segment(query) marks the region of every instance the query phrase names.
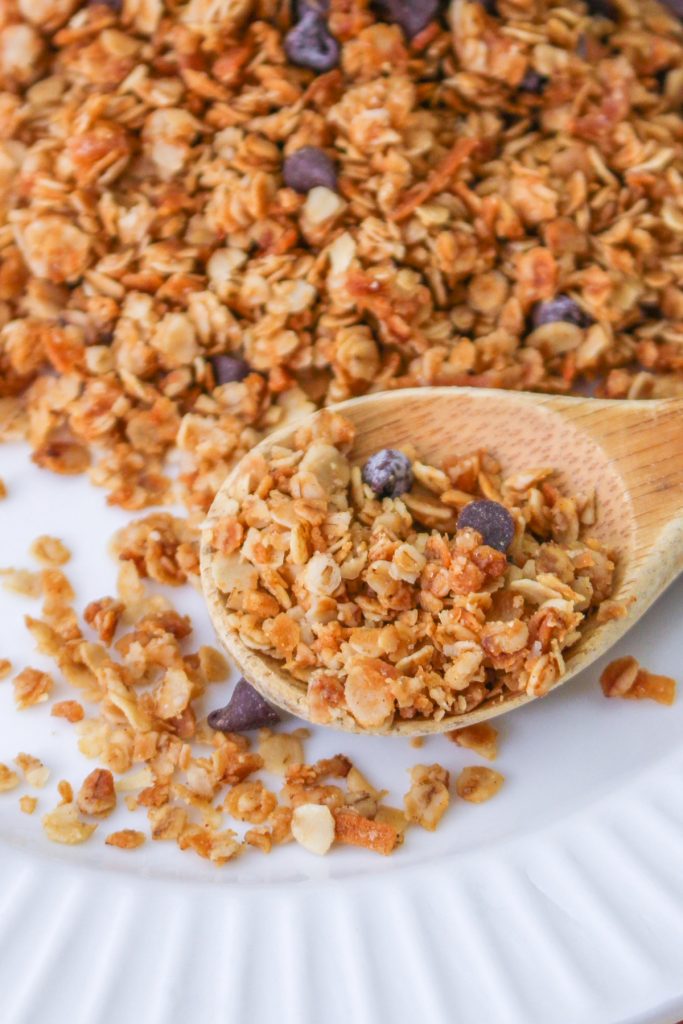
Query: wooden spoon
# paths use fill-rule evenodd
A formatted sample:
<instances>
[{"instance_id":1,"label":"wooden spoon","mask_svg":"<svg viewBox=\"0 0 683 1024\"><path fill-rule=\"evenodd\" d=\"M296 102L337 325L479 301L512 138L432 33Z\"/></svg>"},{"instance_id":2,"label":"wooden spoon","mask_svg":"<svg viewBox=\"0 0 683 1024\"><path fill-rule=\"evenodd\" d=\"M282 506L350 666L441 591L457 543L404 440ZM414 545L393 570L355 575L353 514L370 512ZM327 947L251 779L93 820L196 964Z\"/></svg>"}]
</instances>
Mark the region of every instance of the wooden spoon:
<instances>
[{"instance_id":1,"label":"wooden spoon","mask_svg":"<svg viewBox=\"0 0 683 1024\"><path fill-rule=\"evenodd\" d=\"M442 387L408 389L372 394L332 407L355 423L357 436L350 460L360 463L380 448L413 445L422 459L438 465L445 456L485 448L500 460L506 474L537 466L552 466L560 470L560 482L571 493L597 492L597 521L590 533L620 554L613 598L627 603L628 615L602 624L587 622L577 643L566 654L566 672L555 685L565 683L610 648L623 635L683 569L683 400L673 399L653 401L610 401L469 388ZM217 589L212 574L211 526L223 513L237 479L248 468L251 452L235 467L216 496L204 526L201 547L201 573L205 598L219 639L245 676L268 700L301 718L309 718L305 685L284 672L279 662L247 647L228 626L224 597ZM514 695L464 714L433 721L396 719L383 733L415 736L451 730L507 712L534 698ZM307 417L271 434L252 451L265 456L273 445L288 445ZM350 716L338 726L364 733Z\"/></svg>"}]
</instances>

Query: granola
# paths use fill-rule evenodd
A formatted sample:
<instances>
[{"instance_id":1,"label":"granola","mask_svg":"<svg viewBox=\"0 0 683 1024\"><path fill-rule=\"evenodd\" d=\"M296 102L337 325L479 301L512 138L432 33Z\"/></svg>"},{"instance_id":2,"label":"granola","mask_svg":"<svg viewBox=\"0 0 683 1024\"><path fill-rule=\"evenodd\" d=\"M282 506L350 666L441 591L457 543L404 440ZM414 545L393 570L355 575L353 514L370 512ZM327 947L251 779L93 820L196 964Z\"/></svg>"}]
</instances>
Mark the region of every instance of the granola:
<instances>
[{"instance_id":1,"label":"granola","mask_svg":"<svg viewBox=\"0 0 683 1024\"><path fill-rule=\"evenodd\" d=\"M595 518L590 497L564 495L547 466L506 475L490 453L482 451L448 455L440 467L389 449L372 456L362 467L351 462L354 425L337 414L325 414L312 426L297 430L292 447L278 446L267 456L250 456L224 511L211 527L214 581L224 596L228 624L247 646L274 657L306 687L311 720L327 724L352 719L360 728L384 728L394 719L443 719L522 692L535 697L546 693L564 672L564 652L578 640L581 627L612 591L614 555L594 539L584 537L583 520Z\"/></svg>"}]
</instances>

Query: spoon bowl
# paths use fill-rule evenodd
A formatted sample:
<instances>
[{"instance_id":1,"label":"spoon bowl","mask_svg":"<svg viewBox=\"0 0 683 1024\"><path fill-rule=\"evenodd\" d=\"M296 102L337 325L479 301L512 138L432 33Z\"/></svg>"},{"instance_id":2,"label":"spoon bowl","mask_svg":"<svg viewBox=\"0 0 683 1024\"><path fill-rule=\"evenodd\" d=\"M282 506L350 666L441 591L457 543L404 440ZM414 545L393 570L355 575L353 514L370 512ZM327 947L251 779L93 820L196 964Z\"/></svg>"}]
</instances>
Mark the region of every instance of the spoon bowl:
<instances>
[{"instance_id":1,"label":"spoon bowl","mask_svg":"<svg viewBox=\"0 0 683 1024\"><path fill-rule=\"evenodd\" d=\"M554 466L560 483L570 493L596 493L597 521L588 533L619 554L612 600L625 603L626 616L600 623L595 616L582 627L580 640L565 653L566 671L554 686L562 685L604 653L640 618L656 598L683 569L683 401L672 399L643 402L574 398L474 388L437 387L400 390L367 395L332 407L354 423L357 435L349 460L359 464L380 448L412 445L423 460L437 465L445 456L486 448L502 463L506 474L536 466ZM204 525L201 544L201 573L203 590L218 638L246 679L271 702L301 718L309 718L305 684L293 678L276 660L246 646L229 626L224 597L217 588L212 571L211 529L223 513L240 477L249 470L255 456L266 456L273 446L289 444L301 426L320 413L290 423L268 436L235 466L217 494ZM350 716L335 725L357 732L376 732L415 736L448 731L502 714L536 698L517 694L481 705L471 712L432 720L396 720L382 730L361 729Z\"/></svg>"}]
</instances>

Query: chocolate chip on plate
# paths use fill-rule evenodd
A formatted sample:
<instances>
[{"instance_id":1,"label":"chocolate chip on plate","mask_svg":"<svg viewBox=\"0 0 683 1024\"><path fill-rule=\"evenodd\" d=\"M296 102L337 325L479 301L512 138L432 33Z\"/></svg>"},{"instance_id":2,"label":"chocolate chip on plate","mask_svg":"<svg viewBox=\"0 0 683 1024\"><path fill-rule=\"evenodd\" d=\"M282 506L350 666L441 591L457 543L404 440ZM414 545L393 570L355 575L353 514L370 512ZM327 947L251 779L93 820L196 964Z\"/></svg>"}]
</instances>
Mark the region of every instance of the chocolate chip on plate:
<instances>
[{"instance_id":1,"label":"chocolate chip on plate","mask_svg":"<svg viewBox=\"0 0 683 1024\"><path fill-rule=\"evenodd\" d=\"M218 731L227 732L242 732L277 724L281 719L277 712L244 678L240 678L227 705L222 708L210 712L208 716L208 723L210 727Z\"/></svg>"},{"instance_id":2,"label":"chocolate chip on plate","mask_svg":"<svg viewBox=\"0 0 683 1024\"><path fill-rule=\"evenodd\" d=\"M337 175L334 163L324 151L314 146L304 146L286 157L283 166L283 176L286 185L298 192L305 193L317 186L323 186L331 190L337 190Z\"/></svg>"},{"instance_id":3,"label":"chocolate chip on plate","mask_svg":"<svg viewBox=\"0 0 683 1024\"><path fill-rule=\"evenodd\" d=\"M515 535L515 521L506 507L495 501L487 499L473 501L462 509L456 523L459 529L468 527L477 531L482 537L484 544L503 552L507 551Z\"/></svg>"},{"instance_id":4,"label":"chocolate chip on plate","mask_svg":"<svg viewBox=\"0 0 683 1024\"><path fill-rule=\"evenodd\" d=\"M292 63L321 72L326 72L339 65L340 47L336 39L329 33L324 18L318 10L307 9L299 21L287 34L284 41L285 50Z\"/></svg>"},{"instance_id":5,"label":"chocolate chip on plate","mask_svg":"<svg viewBox=\"0 0 683 1024\"><path fill-rule=\"evenodd\" d=\"M210 357L210 361L213 368L217 385L242 381L251 371L249 364L244 360L240 358L226 355L218 355Z\"/></svg>"},{"instance_id":6,"label":"chocolate chip on plate","mask_svg":"<svg viewBox=\"0 0 683 1024\"><path fill-rule=\"evenodd\" d=\"M362 469L362 478L379 497L397 497L411 489L413 482L413 476L411 462L405 454L393 449L382 449L374 454L367 460Z\"/></svg>"},{"instance_id":7,"label":"chocolate chip on plate","mask_svg":"<svg viewBox=\"0 0 683 1024\"><path fill-rule=\"evenodd\" d=\"M535 328L554 322L563 321L582 327L588 326L593 322L591 317L586 313L582 309L573 299L566 295L559 295L552 299L543 301L536 304L532 313L532 323Z\"/></svg>"},{"instance_id":8,"label":"chocolate chip on plate","mask_svg":"<svg viewBox=\"0 0 683 1024\"><path fill-rule=\"evenodd\" d=\"M389 22L399 25L408 39L412 39L428 25L438 14L440 6L440 0L379 0L377 7L382 17Z\"/></svg>"}]
</instances>

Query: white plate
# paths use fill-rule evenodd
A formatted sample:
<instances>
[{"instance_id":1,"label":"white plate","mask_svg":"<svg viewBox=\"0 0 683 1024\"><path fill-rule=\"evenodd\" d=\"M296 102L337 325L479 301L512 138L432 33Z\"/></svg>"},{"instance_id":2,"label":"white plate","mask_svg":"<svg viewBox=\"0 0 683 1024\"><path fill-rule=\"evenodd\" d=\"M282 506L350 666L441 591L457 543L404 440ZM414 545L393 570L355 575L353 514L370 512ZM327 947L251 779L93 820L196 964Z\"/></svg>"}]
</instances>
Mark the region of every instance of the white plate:
<instances>
[{"instance_id":1,"label":"white plate","mask_svg":"<svg viewBox=\"0 0 683 1024\"><path fill-rule=\"evenodd\" d=\"M130 854L103 846L104 834L118 827L136 827L136 818L123 809L80 848L55 847L42 834L39 815L56 804L55 783L65 777L77 786L93 765L77 753L74 726L50 717L48 705L15 713L9 680L0 684L0 762L23 750L42 758L52 769L52 781L32 818L17 810L24 788L0 796L0 1021L4 1024L185 1024L232 1024L247 1019L258 1024L369 1024L421 1021L427 1024L671 1024L683 1015L683 696L674 708L604 699L597 683L600 665L552 696L499 720L504 788L492 802L478 807L455 801L437 834L410 831L404 848L388 860L345 848L319 860L293 845L264 856L255 852L219 870L170 844L152 843ZM28 566L30 540L43 531L62 537L75 553L68 570L77 588L79 606L114 590L115 567L106 554L106 539L129 516L105 506L104 495L80 479L57 478L31 467L23 446L0 447L0 472L11 492L0 508L0 565ZM407 787L406 769L417 761L442 763L453 771L478 759L437 736L416 751L404 740L365 738L320 730L306 746L311 757L343 751L398 801ZM676 585L610 657L632 652L654 671L681 675L683 583ZM0 655L22 666L52 667L33 652L20 618L35 605L0 590ZM198 642L212 641L199 594L176 592L177 603L194 616ZM218 704L228 688L215 688L211 699ZM57 697L70 695L60 682Z\"/></svg>"}]
</instances>

